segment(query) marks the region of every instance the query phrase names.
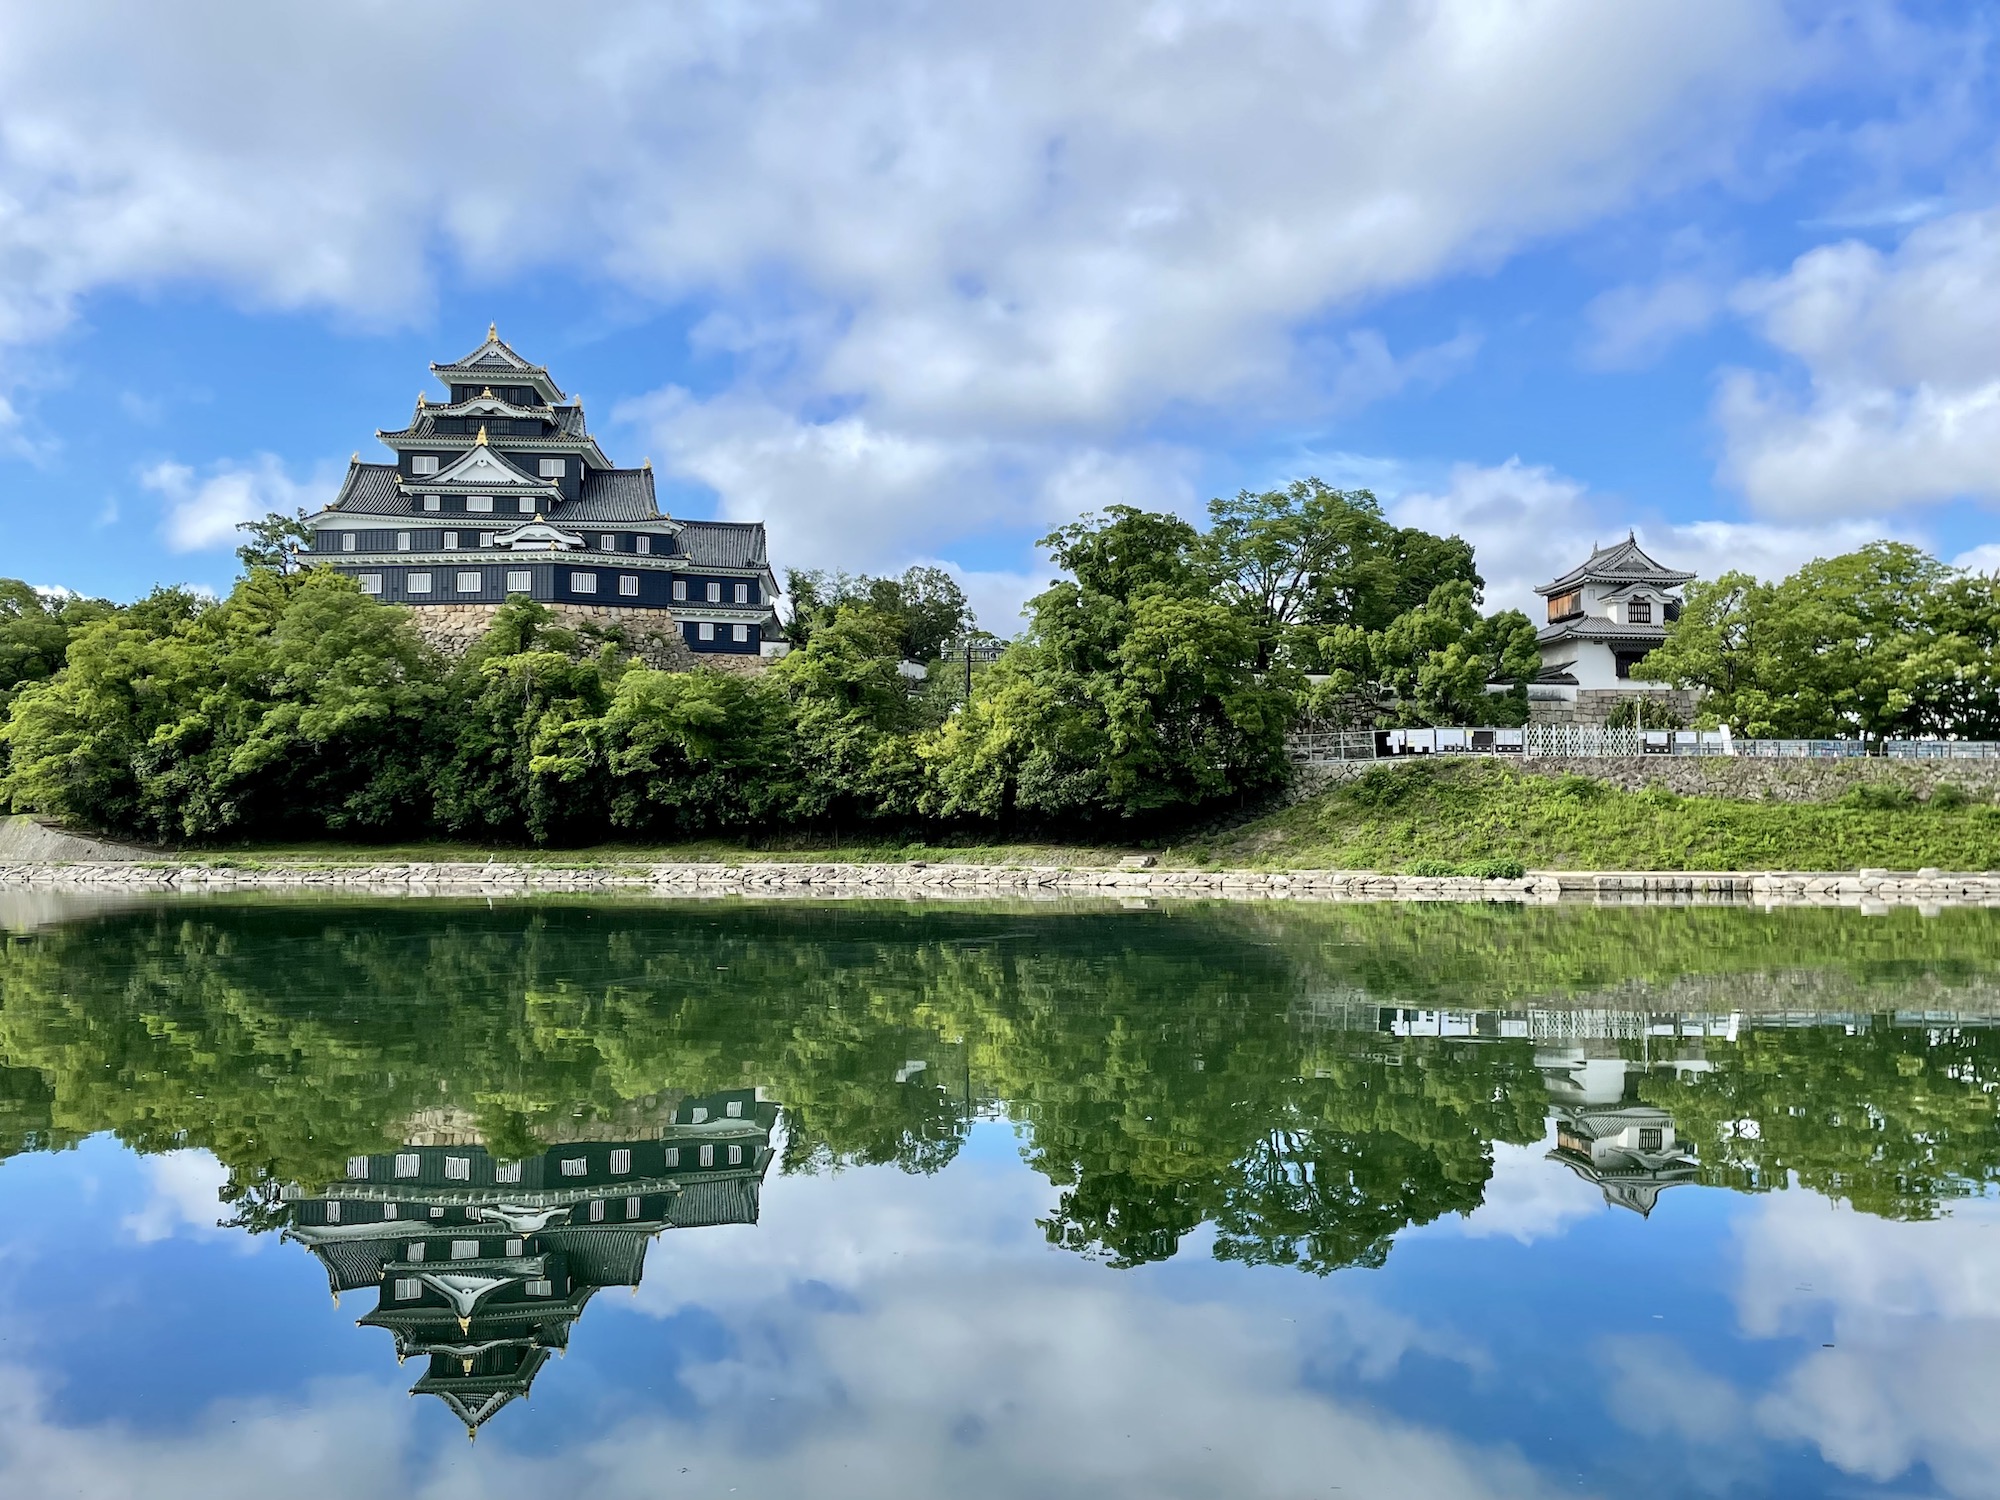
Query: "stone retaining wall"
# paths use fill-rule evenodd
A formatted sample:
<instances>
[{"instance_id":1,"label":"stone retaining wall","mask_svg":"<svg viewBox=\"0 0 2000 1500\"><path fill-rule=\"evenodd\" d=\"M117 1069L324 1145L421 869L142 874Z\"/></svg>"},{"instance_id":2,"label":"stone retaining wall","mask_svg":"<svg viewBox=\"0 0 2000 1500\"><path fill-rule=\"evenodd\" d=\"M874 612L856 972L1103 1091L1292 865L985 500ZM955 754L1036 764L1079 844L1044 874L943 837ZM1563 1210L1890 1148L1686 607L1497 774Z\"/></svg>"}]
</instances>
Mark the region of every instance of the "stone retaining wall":
<instances>
[{"instance_id":1,"label":"stone retaining wall","mask_svg":"<svg viewBox=\"0 0 2000 1500\"><path fill-rule=\"evenodd\" d=\"M1867 871L1849 874L1688 872L1530 872L1525 878L1500 880L1304 870L1282 872L927 864L800 864L657 864L571 868L526 864L390 864L348 867L242 869L223 866L92 863L0 865L0 887L183 892L308 889L361 893L502 895L535 892L632 892L664 897L769 896L915 898L1070 897L1122 898L1493 901L1535 903L1569 900L1851 905L1867 911L1892 904L2000 906L2000 874Z\"/></svg>"},{"instance_id":2,"label":"stone retaining wall","mask_svg":"<svg viewBox=\"0 0 2000 1500\"><path fill-rule=\"evenodd\" d=\"M640 659L661 670L691 670L697 663L670 611L567 602L549 602L543 604L558 625L568 628L624 629ZM436 648L450 655L461 655L484 634L503 605L496 603L453 603L409 607L417 631Z\"/></svg>"}]
</instances>

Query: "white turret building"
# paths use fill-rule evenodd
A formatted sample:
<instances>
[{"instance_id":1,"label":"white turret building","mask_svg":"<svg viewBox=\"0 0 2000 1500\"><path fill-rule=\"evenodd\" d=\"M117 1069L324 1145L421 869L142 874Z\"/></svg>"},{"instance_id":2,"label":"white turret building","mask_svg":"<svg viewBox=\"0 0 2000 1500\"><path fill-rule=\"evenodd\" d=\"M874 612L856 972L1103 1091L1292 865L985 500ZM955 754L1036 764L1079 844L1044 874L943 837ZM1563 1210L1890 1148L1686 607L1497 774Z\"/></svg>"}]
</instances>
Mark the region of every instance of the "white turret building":
<instances>
[{"instance_id":1,"label":"white turret building","mask_svg":"<svg viewBox=\"0 0 2000 1500\"><path fill-rule=\"evenodd\" d=\"M1535 685L1593 692L1668 691L1672 685L1633 678L1632 668L1667 637L1666 627L1680 615L1680 590L1695 575L1663 567L1642 551L1631 534L1609 548L1597 548L1585 562L1535 591L1547 600L1547 624L1537 632L1543 664Z\"/></svg>"}]
</instances>

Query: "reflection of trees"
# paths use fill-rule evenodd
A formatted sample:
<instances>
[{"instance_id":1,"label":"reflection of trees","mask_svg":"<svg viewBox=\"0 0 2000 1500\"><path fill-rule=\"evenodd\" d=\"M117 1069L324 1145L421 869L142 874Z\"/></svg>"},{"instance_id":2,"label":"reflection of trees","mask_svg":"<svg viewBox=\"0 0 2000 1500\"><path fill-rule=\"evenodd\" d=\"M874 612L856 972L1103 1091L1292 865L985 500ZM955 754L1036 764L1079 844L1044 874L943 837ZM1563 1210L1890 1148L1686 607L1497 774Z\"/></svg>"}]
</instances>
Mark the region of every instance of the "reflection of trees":
<instances>
[{"instance_id":1,"label":"reflection of trees","mask_svg":"<svg viewBox=\"0 0 2000 1500\"><path fill-rule=\"evenodd\" d=\"M1705 1048L1711 1070L1641 1075L1639 1097L1671 1112L1682 1137L1701 1141L1702 1180L1744 1191L1783 1187L1793 1172L1803 1185L1875 1214L1895 1218L1930 1218L1949 1199L1979 1194L2000 1175L2000 1031L1939 1025L1892 1026L1881 1019L1851 1035L1842 1026L1800 1027L1747 1032L1735 1044Z\"/></svg>"},{"instance_id":2,"label":"reflection of trees","mask_svg":"<svg viewBox=\"0 0 2000 1500\"><path fill-rule=\"evenodd\" d=\"M1385 1037L1332 1024L1382 1002L1524 993L1605 993L1668 969L1725 975L1753 990L1761 972L1813 973L1855 1004L1882 1007L1986 982L1992 960L1960 924L1818 913L1603 911L1552 914L1492 908L1314 907L1114 913L852 906L219 902L129 912L5 941L0 978L0 1145L47 1147L107 1129L141 1150L204 1145L230 1167L240 1223L270 1221L274 1182L330 1180L350 1156L389 1150L422 1118L454 1122L510 1157L622 1117L660 1095L756 1086L785 1105L784 1172L876 1163L932 1172L954 1158L971 1108L997 1109L1018 1126L1025 1159L1058 1190L1044 1226L1051 1242L1122 1265L1167 1258L1198 1225L1214 1225L1218 1256L1315 1270L1381 1262L1397 1231L1480 1203L1495 1142L1538 1139L1548 1099L1528 1042ZM1998 1161L1984 1035L1875 1030L1851 1037L1794 1029L1705 1044L1714 1072L1641 1083L1647 1100L1670 1110L1714 1181L1753 1187L1788 1169L1881 1212L1914 1212L1991 1175ZM1765 1120L1760 1137L1709 1147L1742 1119Z\"/></svg>"}]
</instances>

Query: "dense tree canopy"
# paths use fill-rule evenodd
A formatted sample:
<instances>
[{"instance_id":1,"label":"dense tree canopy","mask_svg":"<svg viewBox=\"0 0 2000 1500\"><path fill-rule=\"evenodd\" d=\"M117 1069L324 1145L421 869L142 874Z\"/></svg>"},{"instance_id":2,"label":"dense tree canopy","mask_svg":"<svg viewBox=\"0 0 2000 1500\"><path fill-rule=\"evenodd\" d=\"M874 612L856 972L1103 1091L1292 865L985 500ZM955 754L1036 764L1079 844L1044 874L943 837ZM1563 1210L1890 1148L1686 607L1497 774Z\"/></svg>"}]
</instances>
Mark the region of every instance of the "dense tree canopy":
<instances>
[{"instance_id":1,"label":"dense tree canopy","mask_svg":"<svg viewBox=\"0 0 2000 1500\"><path fill-rule=\"evenodd\" d=\"M1665 643L1635 669L1637 674L1704 690L1703 714L1752 737L1941 736L2000 739L2000 578L1955 570L1906 543L1877 542L1846 555L1814 561L1778 583L1764 584L1741 572L1693 584Z\"/></svg>"}]
</instances>

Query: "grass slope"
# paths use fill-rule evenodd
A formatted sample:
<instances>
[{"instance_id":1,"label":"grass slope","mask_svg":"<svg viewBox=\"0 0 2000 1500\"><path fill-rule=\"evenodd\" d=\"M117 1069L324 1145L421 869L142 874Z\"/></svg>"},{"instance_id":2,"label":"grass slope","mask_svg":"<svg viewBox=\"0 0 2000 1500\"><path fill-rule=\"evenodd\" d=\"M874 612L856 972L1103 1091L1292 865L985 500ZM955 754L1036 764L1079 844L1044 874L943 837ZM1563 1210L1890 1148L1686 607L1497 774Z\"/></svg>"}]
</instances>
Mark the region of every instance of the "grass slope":
<instances>
[{"instance_id":1,"label":"grass slope","mask_svg":"<svg viewBox=\"0 0 2000 1500\"><path fill-rule=\"evenodd\" d=\"M2000 808L1989 805L1882 805L1887 799L1857 792L1835 802L1802 804L1677 796L1659 789L1629 793L1588 778L1531 776L1500 764L1460 764L1387 766L1211 840L1195 855L1225 866L1398 870L1424 866L1516 862L1531 868L1728 871L1765 869L1835 871L1859 868L1985 870L2000 867Z\"/></svg>"}]
</instances>

